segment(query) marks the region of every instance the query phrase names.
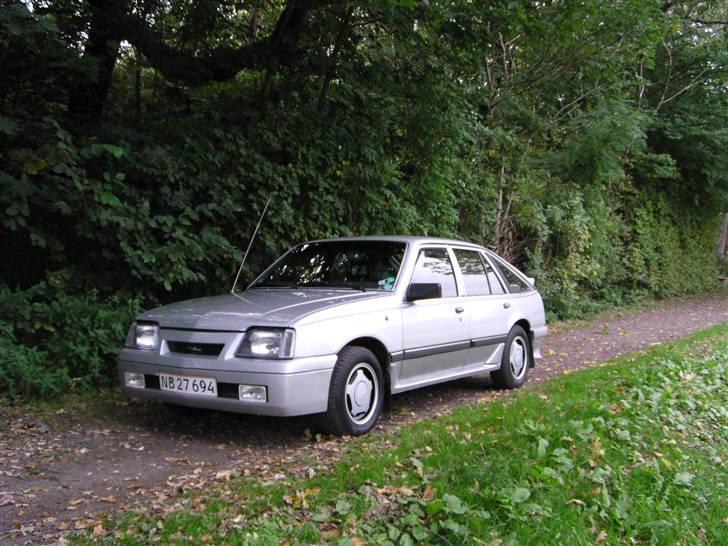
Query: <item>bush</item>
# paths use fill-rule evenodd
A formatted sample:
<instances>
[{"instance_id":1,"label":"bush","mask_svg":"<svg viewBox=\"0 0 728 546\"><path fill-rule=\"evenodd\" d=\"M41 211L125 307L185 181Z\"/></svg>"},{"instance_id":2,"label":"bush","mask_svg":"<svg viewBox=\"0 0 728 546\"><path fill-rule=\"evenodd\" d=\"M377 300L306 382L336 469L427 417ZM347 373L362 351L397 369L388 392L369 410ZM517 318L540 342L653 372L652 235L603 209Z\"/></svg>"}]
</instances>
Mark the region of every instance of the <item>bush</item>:
<instances>
[{"instance_id":1,"label":"bush","mask_svg":"<svg viewBox=\"0 0 728 546\"><path fill-rule=\"evenodd\" d=\"M112 384L115 376L115 356L123 342L129 323L142 307L139 298L128 299L118 295L101 301L94 289L84 295L67 294L42 282L26 291L13 291L3 286L0 290L0 395L15 399L35 396L50 397L72 390L83 391Z\"/></svg>"}]
</instances>

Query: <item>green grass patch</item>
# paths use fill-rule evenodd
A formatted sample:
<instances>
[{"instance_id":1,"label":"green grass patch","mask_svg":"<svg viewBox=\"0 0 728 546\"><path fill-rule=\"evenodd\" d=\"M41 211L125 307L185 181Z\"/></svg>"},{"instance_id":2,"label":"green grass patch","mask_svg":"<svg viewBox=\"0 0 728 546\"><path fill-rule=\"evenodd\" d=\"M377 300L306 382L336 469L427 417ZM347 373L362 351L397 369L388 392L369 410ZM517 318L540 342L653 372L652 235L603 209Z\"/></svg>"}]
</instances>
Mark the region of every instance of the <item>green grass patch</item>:
<instances>
[{"instance_id":1,"label":"green grass patch","mask_svg":"<svg viewBox=\"0 0 728 546\"><path fill-rule=\"evenodd\" d=\"M627 355L599 368L567 375L500 401L459 408L446 417L429 420L388 435L374 435L349 442L340 462L325 474L306 481L291 478L271 484L243 478L222 484L218 489L182 498L178 509L164 516L138 513L121 514L107 525L114 544L210 542L232 544L322 543L347 544L728 544L728 388L728 325L722 325L640 355Z\"/></svg>"}]
</instances>

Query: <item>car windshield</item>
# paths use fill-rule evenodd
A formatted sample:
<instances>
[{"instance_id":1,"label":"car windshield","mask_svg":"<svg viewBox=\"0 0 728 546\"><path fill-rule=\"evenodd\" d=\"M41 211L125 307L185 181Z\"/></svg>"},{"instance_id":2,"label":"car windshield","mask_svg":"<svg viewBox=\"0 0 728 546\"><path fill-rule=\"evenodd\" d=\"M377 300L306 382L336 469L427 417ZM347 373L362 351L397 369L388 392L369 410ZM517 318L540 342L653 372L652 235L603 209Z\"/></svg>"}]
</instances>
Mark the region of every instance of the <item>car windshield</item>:
<instances>
[{"instance_id":1,"label":"car windshield","mask_svg":"<svg viewBox=\"0 0 728 546\"><path fill-rule=\"evenodd\" d=\"M250 288L268 288L283 287L301 288L308 287L335 288L359 290L378 290L389 291L393 290L406 247L406 243L385 241L353 241L349 240L306 243L294 248L260 277Z\"/></svg>"}]
</instances>

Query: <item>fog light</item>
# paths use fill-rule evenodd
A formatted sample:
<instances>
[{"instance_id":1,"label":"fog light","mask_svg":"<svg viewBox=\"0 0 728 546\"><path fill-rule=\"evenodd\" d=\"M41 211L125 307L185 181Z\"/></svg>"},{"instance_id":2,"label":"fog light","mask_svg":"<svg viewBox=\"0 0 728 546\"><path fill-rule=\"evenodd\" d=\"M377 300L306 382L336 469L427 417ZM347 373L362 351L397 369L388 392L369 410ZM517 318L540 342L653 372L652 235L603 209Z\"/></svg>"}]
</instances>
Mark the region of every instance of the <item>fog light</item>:
<instances>
[{"instance_id":1,"label":"fog light","mask_svg":"<svg viewBox=\"0 0 728 546\"><path fill-rule=\"evenodd\" d=\"M240 384L239 387L239 400L262 402L267 402L267 388L264 386L244 385Z\"/></svg>"},{"instance_id":2,"label":"fog light","mask_svg":"<svg viewBox=\"0 0 728 546\"><path fill-rule=\"evenodd\" d=\"M138 388L145 388L145 381L144 374L140 373L132 372L125 372L124 376L125 378L125 384L127 387Z\"/></svg>"}]
</instances>

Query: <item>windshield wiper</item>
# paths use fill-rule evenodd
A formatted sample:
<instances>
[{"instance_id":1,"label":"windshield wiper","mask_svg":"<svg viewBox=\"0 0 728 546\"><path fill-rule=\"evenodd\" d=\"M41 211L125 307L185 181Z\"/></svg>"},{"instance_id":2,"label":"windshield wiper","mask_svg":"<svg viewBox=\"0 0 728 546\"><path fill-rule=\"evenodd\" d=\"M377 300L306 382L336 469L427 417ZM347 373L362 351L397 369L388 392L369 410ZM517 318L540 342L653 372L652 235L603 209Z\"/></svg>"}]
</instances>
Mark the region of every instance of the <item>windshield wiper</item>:
<instances>
[{"instance_id":1,"label":"windshield wiper","mask_svg":"<svg viewBox=\"0 0 728 546\"><path fill-rule=\"evenodd\" d=\"M251 288L289 288L298 289L299 285L295 283L271 282L265 282L252 285Z\"/></svg>"},{"instance_id":2,"label":"windshield wiper","mask_svg":"<svg viewBox=\"0 0 728 546\"><path fill-rule=\"evenodd\" d=\"M357 285L353 283L341 282L322 282L318 283L314 283L305 285L306 286L315 287L319 287L326 288L324 287L339 288L345 288L365 292L368 290L365 288Z\"/></svg>"}]
</instances>

